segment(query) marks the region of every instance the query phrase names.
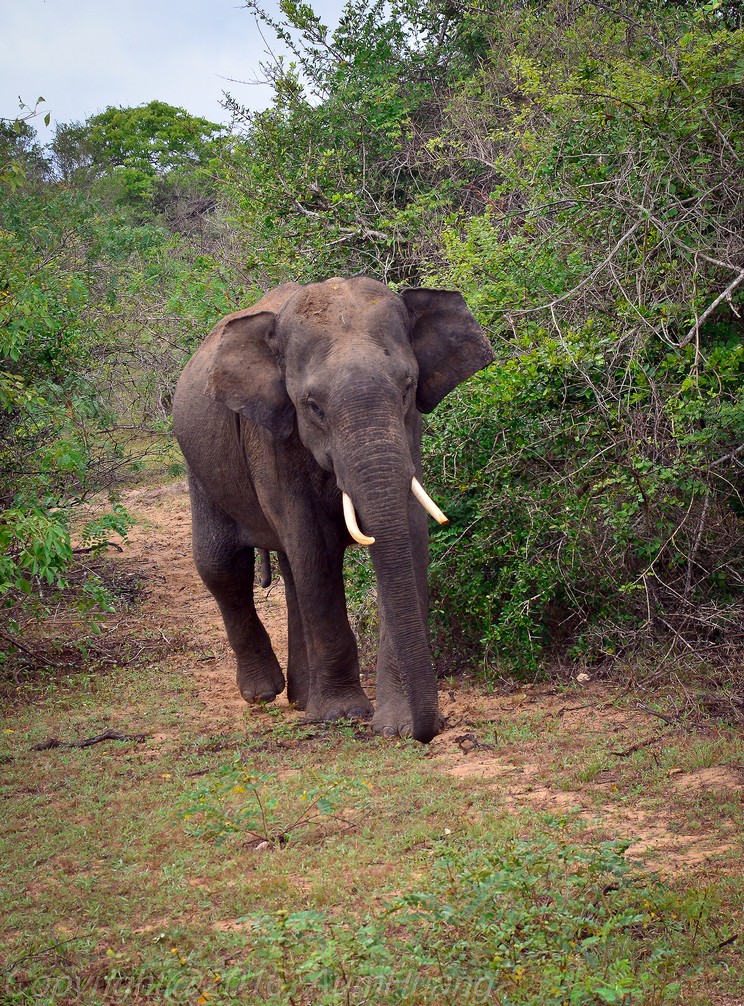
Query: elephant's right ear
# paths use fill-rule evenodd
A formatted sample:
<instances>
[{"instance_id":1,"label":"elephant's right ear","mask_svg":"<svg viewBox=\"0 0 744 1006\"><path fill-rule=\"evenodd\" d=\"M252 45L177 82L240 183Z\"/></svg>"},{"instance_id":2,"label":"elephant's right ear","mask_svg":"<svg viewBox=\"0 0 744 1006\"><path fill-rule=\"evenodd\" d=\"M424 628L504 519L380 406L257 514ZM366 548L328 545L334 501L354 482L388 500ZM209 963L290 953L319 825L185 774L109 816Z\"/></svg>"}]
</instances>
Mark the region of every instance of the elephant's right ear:
<instances>
[{"instance_id":1,"label":"elephant's right ear","mask_svg":"<svg viewBox=\"0 0 744 1006\"><path fill-rule=\"evenodd\" d=\"M290 436L294 427L294 408L286 390L285 383L270 343L275 327L275 315L269 311L230 319L223 326L213 360L207 374L206 395L266 428L279 438L285 439Z\"/></svg>"}]
</instances>

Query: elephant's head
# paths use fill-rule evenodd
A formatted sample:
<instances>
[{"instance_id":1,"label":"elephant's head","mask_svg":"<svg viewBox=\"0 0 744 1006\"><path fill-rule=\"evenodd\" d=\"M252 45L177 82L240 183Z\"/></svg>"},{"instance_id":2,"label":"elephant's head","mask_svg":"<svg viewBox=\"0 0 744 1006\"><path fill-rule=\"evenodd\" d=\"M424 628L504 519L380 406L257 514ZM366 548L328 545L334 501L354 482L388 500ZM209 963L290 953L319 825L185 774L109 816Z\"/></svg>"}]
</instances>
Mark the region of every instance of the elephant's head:
<instances>
[{"instance_id":1,"label":"elephant's head","mask_svg":"<svg viewBox=\"0 0 744 1006\"><path fill-rule=\"evenodd\" d=\"M378 583L379 600L410 708L413 736L425 742L437 731L436 687L424 624L425 550L413 544L410 498L418 462L421 413L429 413L454 387L493 360L490 345L458 292L411 288L398 296L385 285L365 277L285 288L278 310L236 315L225 322L208 379L208 394L285 440L297 435L322 469L332 473L345 498L350 533L359 540L353 508L370 547Z\"/></svg>"}]
</instances>

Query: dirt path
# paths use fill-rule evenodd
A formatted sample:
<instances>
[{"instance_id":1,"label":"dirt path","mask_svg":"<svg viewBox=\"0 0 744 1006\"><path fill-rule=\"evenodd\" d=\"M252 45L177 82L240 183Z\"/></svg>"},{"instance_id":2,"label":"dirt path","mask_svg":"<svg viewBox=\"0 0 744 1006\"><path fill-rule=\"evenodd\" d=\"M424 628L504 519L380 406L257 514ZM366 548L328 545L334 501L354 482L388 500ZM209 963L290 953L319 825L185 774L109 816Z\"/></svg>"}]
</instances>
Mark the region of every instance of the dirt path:
<instances>
[{"instance_id":1,"label":"dirt path","mask_svg":"<svg viewBox=\"0 0 744 1006\"><path fill-rule=\"evenodd\" d=\"M140 577L145 587L148 608L160 631L167 636L176 631L187 634L194 648L202 651L202 657L193 663L192 672L197 681L205 712L212 719L220 722L240 720L247 707L236 687L234 662L217 606L198 576L192 559L190 507L186 481L153 489L134 489L127 494L126 505L138 522L128 536L123 559ZM256 591L256 603L260 616L270 634L279 660L285 664L287 647L285 608L283 590L280 582L267 591Z\"/></svg>"},{"instance_id":2,"label":"dirt path","mask_svg":"<svg viewBox=\"0 0 744 1006\"><path fill-rule=\"evenodd\" d=\"M695 765L681 752L675 765L668 755L691 739L644 710L618 700L618 693L590 681L570 688L508 685L493 695L465 685L441 691L440 701L447 720L446 730L429 746L433 769L458 777L474 788L497 788L502 794L505 808L531 804L557 813L578 812L601 839L622 835L636 840L632 852L668 874L706 867L731 851L742 836L726 825L726 814L714 815L715 802L741 804L744 793L744 767L737 763ZM195 572L190 549L190 511L185 481L158 488L137 488L127 493L126 504L139 523L131 531L120 561L137 574L144 586L148 624L167 639L179 633L191 641L183 669L196 679L203 720L211 730L238 729L247 710L235 684L234 665L217 607ZM285 607L281 582L268 591L256 591L257 606L281 663L286 663ZM716 743L714 734L691 738L699 747ZM289 717L301 718L282 695L278 700ZM643 778L648 771L653 775L653 786Z\"/></svg>"}]
</instances>

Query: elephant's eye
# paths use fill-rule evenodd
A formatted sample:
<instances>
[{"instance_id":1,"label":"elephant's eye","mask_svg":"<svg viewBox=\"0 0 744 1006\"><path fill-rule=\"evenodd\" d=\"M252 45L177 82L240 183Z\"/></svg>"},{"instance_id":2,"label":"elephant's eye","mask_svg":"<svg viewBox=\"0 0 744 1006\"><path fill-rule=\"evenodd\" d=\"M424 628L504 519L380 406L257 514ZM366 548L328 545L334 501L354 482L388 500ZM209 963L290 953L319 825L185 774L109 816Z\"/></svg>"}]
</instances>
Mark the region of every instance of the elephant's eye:
<instances>
[{"instance_id":1,"label":"elephant's eye","mask_svg":"<svg viewBox=\"0 0 744 1006\"><path fill-rule=\"evenodd\" d=\"M306 405L307 409L316 420L320 422L324 421L325 417L325 414L323 410L314 399L308 398L306 401Z\"/></svg>"},{"instance_id":2,"label":"elephant's eye","mask_svg":"<svg viewBox=\"0 0 744 1006\"><path fill-rule=\"evenodd\" d=\"M409 378L404 387L403 393L403 397L404 403L408 403L410 400L413 391L414 385L413 379Z\"/></svg>"}]
</instances>

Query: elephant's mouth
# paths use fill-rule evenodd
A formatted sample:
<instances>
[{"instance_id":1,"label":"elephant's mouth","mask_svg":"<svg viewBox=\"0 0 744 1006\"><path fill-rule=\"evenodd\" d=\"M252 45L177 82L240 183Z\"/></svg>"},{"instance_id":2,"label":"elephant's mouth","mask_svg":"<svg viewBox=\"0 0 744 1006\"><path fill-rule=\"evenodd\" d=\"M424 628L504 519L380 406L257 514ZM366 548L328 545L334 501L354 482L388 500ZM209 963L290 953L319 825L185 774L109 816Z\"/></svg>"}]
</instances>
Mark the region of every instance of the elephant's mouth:
<instances>
[{"instance_id":1,"label":"elephant's mouth","mask_svg":"<svg viewBox=\"0 0 744 1006\"><path fill-rule=\"evenodd\" d=\"M342 497L344 517L347 529L353 540L359 544L366 546L370 546L375 543L375 538L365 535L359 527L353 503L347 492L343 492ZM411 483L411 491L413 495L426 511L440 524L448 523L448 518L427 493L419 481L414 477Z\"/></svg>"}]
</instances>

